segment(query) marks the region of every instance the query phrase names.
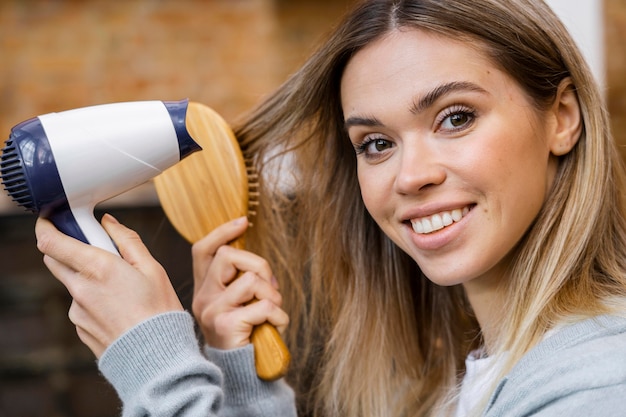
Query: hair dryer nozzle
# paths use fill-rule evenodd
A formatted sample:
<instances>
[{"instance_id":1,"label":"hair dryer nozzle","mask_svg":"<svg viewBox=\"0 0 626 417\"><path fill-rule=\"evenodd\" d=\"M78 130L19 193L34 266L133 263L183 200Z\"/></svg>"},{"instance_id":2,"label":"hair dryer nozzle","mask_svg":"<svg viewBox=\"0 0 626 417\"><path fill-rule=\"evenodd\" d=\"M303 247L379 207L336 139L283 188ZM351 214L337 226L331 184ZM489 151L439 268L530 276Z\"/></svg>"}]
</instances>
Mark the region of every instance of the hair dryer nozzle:
<instances>
[{"instance_id":1,"label":"hair dryer nozzle","mask_svg":"<svg viewBox=\"0 0 626 417\"><path fill-rule=\"evenodd\" d=\"M24 169L15 144L12 139L9 139L3 151L0 163L0 179L4 188L12 199L19 205L24 207L29 210L34 210L34 207L31 193L26 181Z\"/></svg>"},{"instance_id":2,"label":"hair dryer nozzle","mask_svg":"<svg viewBox=\"0 0 626 417\"><path fill-rule=\"evenodd\" d=\"M62 184L42 125L38 118L32 118L14 126L0 156L0 180L8 194L17 204L37 214L43 206L54 206L63 204L65 197Z\"/></svg>"},{"instance_id":3,"label":"hair dryer nozzle","mask_svg":"<svg viewBox=\"0 0 626 417\"><path fill-rule=\"evenodd\" d=\"M184 99L179 101L165 101L163 102L171 118L178 140L180 156L181 160L193 152L201 150L201 148L197 143L190 135L186 127L186 115L188 107L188 99Z\"/></svg>"}]
</instances>

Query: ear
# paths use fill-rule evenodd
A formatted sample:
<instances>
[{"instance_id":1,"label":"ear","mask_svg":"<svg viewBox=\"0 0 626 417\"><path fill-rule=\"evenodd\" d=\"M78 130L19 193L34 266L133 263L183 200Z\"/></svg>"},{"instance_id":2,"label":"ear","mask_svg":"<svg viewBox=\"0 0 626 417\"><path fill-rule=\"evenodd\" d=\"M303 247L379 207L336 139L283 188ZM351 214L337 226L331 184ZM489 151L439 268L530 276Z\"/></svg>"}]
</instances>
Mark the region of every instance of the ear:
<instances>
[{"instance_id":1,"label":"ear","mask_svg":"<svg viewBox=\"0 0 626 417\"><path fill-rule=\"evenodd\" d=\"M549 140L549 147L551 152L555 155L559 156L567 154L574 146L577 142L582 132L582 124L580 107L575 88L570 78L568 77L562 80L558 88L555 100L550 111L554 117L555 123L550 133Z\"/></svg>"}]
</instances>

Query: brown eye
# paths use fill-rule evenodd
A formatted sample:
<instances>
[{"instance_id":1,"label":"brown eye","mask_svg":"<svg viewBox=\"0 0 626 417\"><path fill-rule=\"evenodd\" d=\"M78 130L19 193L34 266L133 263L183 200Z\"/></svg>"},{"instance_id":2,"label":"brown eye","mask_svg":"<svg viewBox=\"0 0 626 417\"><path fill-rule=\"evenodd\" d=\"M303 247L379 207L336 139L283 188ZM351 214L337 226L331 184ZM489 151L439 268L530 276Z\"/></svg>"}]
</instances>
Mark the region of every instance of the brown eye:
<instances>
[{"instance_id":1,"label":"brown eye","mask_svg":"<svg viewBox=\"0 0 626 417\"><path fill-rule=\"evenodd\" d=\"M354 145L357 155L364 155L366 159L370 160L374 160L383 156L386 155L389 150L394 147L394 143L390 140L383 137L367 137L363 142Z\"/></svg>"},{"instance_id":2,"label":"brown eye","mask_svg":"<svg viewBox=\"0 0 626 417\"><path fill-rule=\"evenodd\" d=\"M467 113L457 113L453 115L451 115L449 120L451 125L455 127L460 127L467 123L469 121L469 117Z\"/></svg>"},{"instance_id":3,"label":"brown eye","mask_svg":"<svg viewBox=\"0 0 626 417\"><path fill-rule=\"evenodd\" d=\"M373 141L372 145L377 152L381 152L386 150L386 149L390 148L390 142L384 139L377 139Z\"/></svg>"},{"instance_id":4,"label":"brown eye","mask_svg":"<svg viewBox=\"0 0 626 417\"><path fill-rule=\"evenodd\" d=\"M443 113L440 119L439 126L443 131L450 132L454 132L459 131L471 126L476 118L476 114L473 110L464 108L454 107Z\"/></svg>"}]
</instances>

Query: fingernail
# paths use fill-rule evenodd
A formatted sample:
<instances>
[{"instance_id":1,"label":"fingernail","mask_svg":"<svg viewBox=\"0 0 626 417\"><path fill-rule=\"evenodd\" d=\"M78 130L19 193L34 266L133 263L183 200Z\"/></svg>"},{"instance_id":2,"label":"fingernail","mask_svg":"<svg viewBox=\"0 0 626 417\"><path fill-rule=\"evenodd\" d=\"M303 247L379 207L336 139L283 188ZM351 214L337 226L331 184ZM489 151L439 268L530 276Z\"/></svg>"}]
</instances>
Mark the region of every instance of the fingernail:
<instances>
[{"instance_id":1,"label":"fingernail","mask_svg":"<svg viewBox=\"0 0 626 417\"><path fill-rule=\"evenodd\" d=\"M279 288L279 284L277 278L274 276L272 276L271 280L271 284L275 287L274 288L278 290Z\"/></svg>"},{"instance_id":2,"label":"fingernail","mask_svg":"<svg viewBox=\"0 0 626 417\"><path fill-rule=\"evenodd\" d=\"M120 224L119 223L119 222L115 217L108 213L105 213L103 217L104 218L106 218L106 220L112 223Z\"/></svg>"},{"instance_id":3,"label":"fingernail","mask_svg":"<svg viewBox=\"0 0 626 417\"><path fill-rule=\"evenodd\" d=\"M234 225L239 225L243 224L246 220L247 219L246 216L243 216L238 218L232 221Z\"/></svg>"}]
</instances>

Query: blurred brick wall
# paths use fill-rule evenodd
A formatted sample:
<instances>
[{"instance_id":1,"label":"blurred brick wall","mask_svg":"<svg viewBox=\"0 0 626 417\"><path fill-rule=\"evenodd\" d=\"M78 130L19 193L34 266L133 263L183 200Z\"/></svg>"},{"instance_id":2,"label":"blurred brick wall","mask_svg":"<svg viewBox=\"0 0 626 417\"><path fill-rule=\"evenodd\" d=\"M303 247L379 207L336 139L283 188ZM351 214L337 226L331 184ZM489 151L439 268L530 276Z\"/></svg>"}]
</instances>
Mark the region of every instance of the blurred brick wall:
<instances>
[{"instance_id":1,"label":"blurred brick wall","mask_svg":"<svg viewBox=\"0 0 626 417\"><path fill-rule=\"evenodd\" d=\"M604 0L606 52L607 100L610 113L614 137L620 146L623 158L626 159L626 0Z\"/></svg>"}]
</instances>

